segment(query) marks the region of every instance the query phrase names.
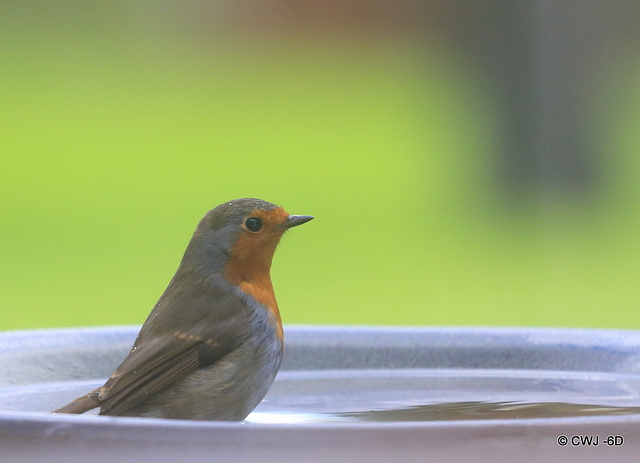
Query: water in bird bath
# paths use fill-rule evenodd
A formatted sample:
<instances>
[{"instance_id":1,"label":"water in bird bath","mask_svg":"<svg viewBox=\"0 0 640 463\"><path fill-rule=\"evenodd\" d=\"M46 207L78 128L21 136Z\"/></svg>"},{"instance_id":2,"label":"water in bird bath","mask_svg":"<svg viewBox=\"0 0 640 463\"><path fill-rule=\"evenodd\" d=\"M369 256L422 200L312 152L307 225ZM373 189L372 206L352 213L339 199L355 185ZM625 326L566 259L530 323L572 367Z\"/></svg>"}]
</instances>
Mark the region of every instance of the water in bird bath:
<instances>
[{"instance_id":1,"label":"water in bird bath","mask_svg":"<svg viewBox=\"0 0 640 463\"><path fill-rule=\"evenodd\" d=\"M520 419L640 414L640 375L628 374L534 370L467 369L339 369L341 370L282 371L265 399L247 419L248 423L272 424L350 422L398 422L470 420ZM48 412L71 397L75 397L102 384L100 380L90 381L74 381L0 388L0 411L32 411Z\"/></svg>"},{"instance_id":2,"label":"water in bird bath","mask_svg":"<svg viewBox=\"0 0 640 463\"><path fill-rule=\"evenodd\" d=\"M515 419L634 414L640 413L640 375L532 370L415 369L408 370L380 369L376 370L337 370L282 372L264 401L248 418L249 422L271 423L312 422L374 422Z\"/></svg>"}]
</instances>

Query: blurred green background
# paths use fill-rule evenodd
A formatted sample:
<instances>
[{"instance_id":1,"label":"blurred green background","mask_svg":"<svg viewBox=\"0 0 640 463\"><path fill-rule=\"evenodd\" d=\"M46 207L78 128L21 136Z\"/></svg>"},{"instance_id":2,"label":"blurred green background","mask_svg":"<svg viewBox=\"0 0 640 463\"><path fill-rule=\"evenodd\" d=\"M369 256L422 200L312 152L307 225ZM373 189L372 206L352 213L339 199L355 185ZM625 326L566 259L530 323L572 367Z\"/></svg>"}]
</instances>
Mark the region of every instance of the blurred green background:
<instances>
[{"instance_id":1,"label":"blurred green background","mask_svg":"<svg viewBox=\"0 0 640 463\"><path fill-rule=\"evenodd\" d=\"M504 73L491 63L495 56L478 52L493 46L463 32L480 31L486 18L465 12L465 2L455 2L450 11L409 2L333 2L217 1L4 2L0 8L0 282L0 329L142 323L171 278L197 222L205 212L223 201L248 196L279 203L290 213L316 215L315 221L287 234L275 256L272 274L284 323L423 325L497 325L640 328L640 157L640 55L620 36L606 43L627 43L590 60L584 103L598 118L582 131L590 173L549 182L547 176L506 169L518 150L508 153Z\"/></svg>"}]
</instances>

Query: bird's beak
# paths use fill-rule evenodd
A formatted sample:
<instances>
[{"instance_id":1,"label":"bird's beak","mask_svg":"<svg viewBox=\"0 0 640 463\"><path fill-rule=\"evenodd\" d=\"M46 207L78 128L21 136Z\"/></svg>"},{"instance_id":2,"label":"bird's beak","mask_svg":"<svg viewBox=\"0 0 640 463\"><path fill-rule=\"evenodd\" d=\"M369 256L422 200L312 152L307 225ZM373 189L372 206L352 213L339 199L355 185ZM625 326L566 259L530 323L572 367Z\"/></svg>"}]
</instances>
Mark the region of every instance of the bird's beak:
<instances>
[{"instance_id":1,"label":"bird's beak","mask_svg":"<svg viewBox=\"0 0 640 463\"><path fill-rule=\"evenodd\" d=\"M283 228L288 229L296 226L301 225L313 219L313 216L299 215L290 215L287 219L282 225Z\"/></svg>"}]
</instances>

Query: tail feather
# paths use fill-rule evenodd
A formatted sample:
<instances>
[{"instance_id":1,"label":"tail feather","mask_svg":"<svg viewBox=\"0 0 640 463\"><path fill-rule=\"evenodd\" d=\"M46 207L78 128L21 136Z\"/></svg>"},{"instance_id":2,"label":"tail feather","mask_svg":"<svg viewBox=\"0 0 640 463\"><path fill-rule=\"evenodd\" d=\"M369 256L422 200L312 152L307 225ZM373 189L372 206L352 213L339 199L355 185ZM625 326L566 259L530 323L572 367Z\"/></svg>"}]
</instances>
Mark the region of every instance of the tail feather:
<instances>
[{"instance_id":1,"label":"tail feather","mask_svg":"<svg viewBox=\"0 0 640 463\"><path fill-rule=\"evenodd\" d=\"M98 399L98 394L99 388L90 393L80 397L76 399L68 404L53 411L50 413L82 414L101 405Z\"/></svg>"}]
</instances>

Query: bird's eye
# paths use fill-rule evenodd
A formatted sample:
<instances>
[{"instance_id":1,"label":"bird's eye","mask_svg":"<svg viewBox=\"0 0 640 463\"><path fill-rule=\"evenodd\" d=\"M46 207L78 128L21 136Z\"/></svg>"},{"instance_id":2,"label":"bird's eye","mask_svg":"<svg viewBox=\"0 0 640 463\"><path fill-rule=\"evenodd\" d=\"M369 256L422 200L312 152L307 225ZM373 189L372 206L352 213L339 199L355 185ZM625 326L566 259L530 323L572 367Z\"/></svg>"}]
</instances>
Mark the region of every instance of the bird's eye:
<instances>
[{"instance_id":1,"label":"bird's eye","mask_svg":"<svg viewBox=\"0 0 640 463\"><path fill-rule=\"evenodd\" d=\"M246 218L245 224L246 228L251 231L254 232L258 232L262 227L262 222L259 218L251 217L247 219Z\"/></svg>"}]
</instances>

